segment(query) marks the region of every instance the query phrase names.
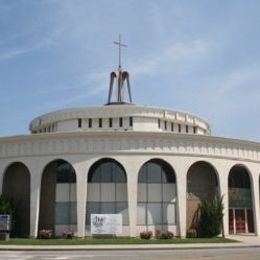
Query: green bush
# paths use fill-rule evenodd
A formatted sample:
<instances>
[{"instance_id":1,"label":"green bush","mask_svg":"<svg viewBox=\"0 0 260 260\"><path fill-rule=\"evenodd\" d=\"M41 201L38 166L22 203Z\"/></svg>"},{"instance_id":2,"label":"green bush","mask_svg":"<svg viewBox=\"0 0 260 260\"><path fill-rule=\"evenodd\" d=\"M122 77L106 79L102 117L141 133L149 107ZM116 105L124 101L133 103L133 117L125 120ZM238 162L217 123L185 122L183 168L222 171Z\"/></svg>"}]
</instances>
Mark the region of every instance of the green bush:
<instances>
[{"instance_id":1,"label":"green bush","mask_svg":"<svg viewBox=\"0 0 260 260\"><path fill-rule=\"evenodd\" d=\"M152 231L144 231L140 233L140 238L143 239L151 239L153 234Z\"/></svg>"},{"instance_id":2,"label":"green bush","mask_svg":"<svg viewBox=\"0 0 260 260\"><path fill-rule=\"evenodd\" d=\"M201 237L214 237L220 234L221 232L223 213L223 197L220 198L216 197L214 199L202 202L202 203L199 207L199 216L198 235Z\"/></svg>"},{"instance_id":3,"label":"green bush","mask_svg":"<svg viewBox=\"0 0 260 260\"><path fill-rule=\"evenodd\" d=\"M7 199L2 195L0 197L0 214L2 214L13 215L14 213L14 209L10 201Z\"/></svg>"}]
</instances>

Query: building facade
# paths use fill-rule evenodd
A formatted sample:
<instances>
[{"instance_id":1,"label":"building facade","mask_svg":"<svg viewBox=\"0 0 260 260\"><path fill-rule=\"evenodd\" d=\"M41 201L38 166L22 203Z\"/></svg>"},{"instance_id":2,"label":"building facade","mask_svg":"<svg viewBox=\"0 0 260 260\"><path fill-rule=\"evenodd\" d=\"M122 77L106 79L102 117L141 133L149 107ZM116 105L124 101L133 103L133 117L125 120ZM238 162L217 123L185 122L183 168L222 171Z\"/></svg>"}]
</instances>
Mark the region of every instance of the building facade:
<instances>
[{"instance_id":1,"label":"building facade","mask_svg":"<svg viewBox=\"0 0 260 260\"><path fill-rule=\"evenodd\" d=\"M78 237L90 236L90 215L94 213L115 214L123 214L123 236L136 237L142 231L168 230L181 237L185 237L188 230L194 226L196 211L200 202L218 195L223 196L224 210L224 234L251 233L260 234L259 186L260 162L260 143L212 136L210 126L205 120L191 114L167 109L135 105L123 101L122 90L126 80L130 96L129 76L119 68L118 72L111 76L108 104L104 106L75 109L67 109L46 114L34 119L30 124L31 135L7 137L0 138L0 185L1 193L12 201L16 208L14 236L22 237L26 236L37 237L40 229L52 229L58 237L67 229L74 230ZM117 98L112 102L113 85L116 81Z\"/></svg>"}]
</instances>

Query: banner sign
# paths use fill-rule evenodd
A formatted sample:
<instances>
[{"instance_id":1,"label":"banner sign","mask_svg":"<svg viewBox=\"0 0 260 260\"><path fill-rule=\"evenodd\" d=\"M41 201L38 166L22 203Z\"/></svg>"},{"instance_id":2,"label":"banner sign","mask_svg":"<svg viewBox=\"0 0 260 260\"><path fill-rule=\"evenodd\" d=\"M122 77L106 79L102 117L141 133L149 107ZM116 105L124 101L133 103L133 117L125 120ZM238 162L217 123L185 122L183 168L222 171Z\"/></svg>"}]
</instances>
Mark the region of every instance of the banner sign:
<instances>
[{"instance_id":1,"label":"banner sign","mask_svg":"<svg viewBox=\"0 0 260 260\"><path fill-rule=\"evenodd\" d=\"M0 231L10 231L11 225L11 216L9 215L0 215Z\"/></svg>"},{"instance_id":2,"label":"banner sign","mask_svg":"<svg viewBox=\"0 0 260 260\"><path fill-rule=\"evenodd\" d=\"M120 214L91 214L91 234L121 234L122 232L122 215Z\"/></svg>"}]
</instances>

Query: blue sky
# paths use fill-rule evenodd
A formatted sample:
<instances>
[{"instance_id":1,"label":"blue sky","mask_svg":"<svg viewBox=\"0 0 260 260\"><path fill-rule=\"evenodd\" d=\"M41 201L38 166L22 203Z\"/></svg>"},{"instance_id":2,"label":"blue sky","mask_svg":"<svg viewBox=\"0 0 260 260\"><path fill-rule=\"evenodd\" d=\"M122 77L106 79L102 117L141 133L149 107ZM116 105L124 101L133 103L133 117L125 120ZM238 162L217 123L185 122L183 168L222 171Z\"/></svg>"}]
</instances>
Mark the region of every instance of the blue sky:
<instances>
[{"instance_id":1,"label":"blue sky","mask_svg":"<svg viewBox=\"0 0 260 260\"><path fill-rule=\"evenodd\" d=\"M213 135L260 141L260 122L259 118L260 104L260 0L242 0L137 0L0 0L0 89L1 93L0 116L0 136L27 134L29 121L38 115L63 108L99 105L106 103L109 79L109 73L117 67L117 50L113 43L121 32L123 41L129 46L123 52L123 67L130 72L133 97L134 103L170 108L190 112L208 120L211 124Z\"/></svg>"}]
</instances>

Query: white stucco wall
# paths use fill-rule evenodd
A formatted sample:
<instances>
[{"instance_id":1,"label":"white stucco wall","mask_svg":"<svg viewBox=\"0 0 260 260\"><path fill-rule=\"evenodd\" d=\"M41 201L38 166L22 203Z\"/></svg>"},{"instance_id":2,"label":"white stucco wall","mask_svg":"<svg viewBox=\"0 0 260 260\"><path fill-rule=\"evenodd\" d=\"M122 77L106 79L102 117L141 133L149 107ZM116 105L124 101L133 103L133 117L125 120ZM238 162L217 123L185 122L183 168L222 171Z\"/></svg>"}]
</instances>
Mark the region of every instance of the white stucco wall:
<instances>
[{"instance_id":1,"label":"white stucco wall","mask_svg":"<svg viewBox=\"0 0 260 260\"><path fill-rule=\"evenodd\" d=\"M79 237L85 235L85 218L88 186L87 181L87 174L92 164L102 158L113 158L122 164L127 174L127 180L129 215L129 227L124 230L131 236L137 236L141 228L137 226L137 197L138 191L137 178L139 170L144 163L153 158L161 158L170 164L176 173L176 187L177 191L176 206L176 225L171 228L178 235L184 237L186 233L186 195L187 173L190 166L197 161L205 161L211 164L216 170L220 186L220 190L224 197L224 228L226 235L228 231L228 174L233 165L240 164L246 166L249 171L252 185L253 204L256 234L260 236L259 201L260 147L260 143L207 136L172 134L163 133L123 132L85 132L79 133L37 134L36 135L0 138L0 184L2 185L3 176L8 165L17 161L23 162L29 169L31 176L31 235L36 237L38 228L40 192L41 178L43 170L48 163L55 159L64 159L73 165L77 176L76 190L77 206L77 233Z\"/></svg>"}]
</instances>

